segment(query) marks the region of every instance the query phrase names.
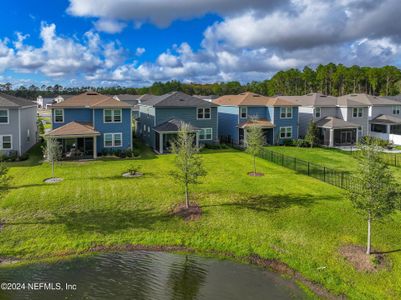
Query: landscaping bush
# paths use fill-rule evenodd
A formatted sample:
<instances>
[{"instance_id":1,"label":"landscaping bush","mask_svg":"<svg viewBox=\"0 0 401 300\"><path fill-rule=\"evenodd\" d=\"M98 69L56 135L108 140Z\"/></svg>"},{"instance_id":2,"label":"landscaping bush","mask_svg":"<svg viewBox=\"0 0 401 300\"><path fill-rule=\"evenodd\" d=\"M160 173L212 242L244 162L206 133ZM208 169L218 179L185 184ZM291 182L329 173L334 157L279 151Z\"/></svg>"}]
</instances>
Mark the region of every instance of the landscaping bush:
<instances>
[{"instance_id":1,"label":"landscaping bush","mask_svg":"<svg viewBox=\"0 0 401 300\"><path fill-rule=\"evenodd\" d=\"M285 139L284 141L283 139L282 145L285 146L294 146L295 143L294 140L290 139Z\"/></svg>"},{"instance_id":2,"label":"landscaping bush","mask_svg":"<svg viewBox=\"0 0 401 300\"><path fill-rule=\"evenodd\" d=\"M367 136L363 136L359 141L360 144L365 145L377 145L383 148L388 148L391 144L389 141L385 140L375 137Z\"/></svg>"},{"instance_id":3,"label":"landscaping bush","mask_svg":"<svg viewBox=\"0 0 401 300\"><path fill-rule=\"evenodd\" d=\"M298 140L294 140L294 146L299 147L310 147L310 145L306 140L302 139L296 139Z\"/></svg>"}]
</instances>

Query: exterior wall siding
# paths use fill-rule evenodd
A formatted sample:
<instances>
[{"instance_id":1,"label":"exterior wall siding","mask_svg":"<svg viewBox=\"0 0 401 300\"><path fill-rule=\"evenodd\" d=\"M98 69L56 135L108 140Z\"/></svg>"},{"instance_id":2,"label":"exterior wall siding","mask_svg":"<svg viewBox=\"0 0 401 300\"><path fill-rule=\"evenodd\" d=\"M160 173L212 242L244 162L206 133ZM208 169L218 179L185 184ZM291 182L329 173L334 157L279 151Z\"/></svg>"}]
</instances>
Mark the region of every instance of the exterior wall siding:
<instances>
[{"instance_id":1,"label":"exterior wall siding","mask_svg":"<svg viewBox=\"0 0 401 300\"><path fill-rule=\"evenodd\" d=\"M280 116L280 107L274 107L274 123L276 127L274 129L274 143L282 144L283 143L285 139L281 139L280 136L280 127L292 127L292 138L290 139L298 139L299 134L298 133L298 107L293 107L293 109L292 118L288 119L281 119Z\"/></svg>"},{"instance_id":2,"label":"exterior wall siding","mask_svg":"<svg viewBox=\"0 0 401 300\"><path fill-rule=\"evenodd\" d=\"M369 134L368 121L369 121L368 112L368 107L363 107L363 116L359 118L358 117L356 118L353 117L353 109L352 107L348 107L347 110L347 121L361 126L361 130L358 132L358 136L360 137L365 136Z\"/></svg>"},{"instance_id":3,"label":"exterior wall siding","mask_svg":"<svg viewBox=\"0 0 401 300\"><path fill-rule=\"evenodd\" d=\"M228 136L232 139L234 144L238 144L239 142L238 121L239 115L239 108L234 106L218 106L218 126L219 130L218 135L220 137L228 137Z\"/></svg>"},{"instance_id":4,"label":"exterior wall siding","mask_svg":"<svg viewBox=\"0 0 401 300\"><path fill-rule=\"evenodd\" d=\"M64 109L64 122L60 123L55 123L54 120L55 109L52 109L52 123L53 129L63 126L68 123L75 121L78 122L93 123L93 109L87 108L68 108Z\"/></svg>"},{"instance_id":5,"label":"exterior wall siding","mask_svg":"<svg viewBox=\"0 0 401 300\"><path fill-rule=\"evenodd\" d=\"M36 107L27 107L20 109L20 119L21 117L20 126L20 130L21 138L20 136L21 146L21 155L27 151L35 145L37 141L38 132L37 127L37 116ZM27 135L29 130L29 136Z\"/></svg>"},{"instance_id":6,"label":"exterior wall siding","mask_svg":"<svg viewBox=\"0 0 401 300\"><path fill-rule=\"evenodd\" d=\"M0 124L0 135L11 135L12 137L12 149L9 149L13 151L18 151L19 155L20 144L19 125L19 116L18 109L9 109L9 120L8 124ZM1 152L6 155L10 152L7 150L2 150Z\"/></svg>"}]
</instances>

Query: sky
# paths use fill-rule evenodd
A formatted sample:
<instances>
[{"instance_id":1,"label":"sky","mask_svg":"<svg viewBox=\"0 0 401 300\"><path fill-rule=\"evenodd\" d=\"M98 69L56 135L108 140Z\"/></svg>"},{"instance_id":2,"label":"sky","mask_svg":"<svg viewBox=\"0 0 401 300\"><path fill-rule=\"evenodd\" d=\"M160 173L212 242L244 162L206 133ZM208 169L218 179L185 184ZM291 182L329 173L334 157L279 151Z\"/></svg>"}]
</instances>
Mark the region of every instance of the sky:
<instances>
[{"instance_id":1,"label":"sky","mask_svg":"<svg viewBox=\"0 0 401 300\"><path fill-rule=\"evenodd\" d=\"M356 64L366 66L401 65L401 0L395 0L164 0L59 0L55 1L3 0L0 21L0 83L10 82L16 85L49 85L60 84L64 86L124 86L137 87L149 85L156 81L179 80L183 82L207 83L211 82L237 80L243 83L270 78L276 71L333 62L348 65Z\"/></svg>"}]
</instances>

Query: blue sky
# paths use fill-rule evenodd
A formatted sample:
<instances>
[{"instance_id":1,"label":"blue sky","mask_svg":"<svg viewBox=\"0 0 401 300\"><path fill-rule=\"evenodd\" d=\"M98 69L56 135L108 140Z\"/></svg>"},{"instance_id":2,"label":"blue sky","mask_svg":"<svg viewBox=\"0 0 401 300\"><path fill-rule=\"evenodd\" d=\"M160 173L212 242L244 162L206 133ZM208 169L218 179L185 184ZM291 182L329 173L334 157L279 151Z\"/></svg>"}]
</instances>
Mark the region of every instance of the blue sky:
<instances>
[{"instance_id":1,"label":"blue sky","mask_svg":"<svg viewBox=\"0 0 401 300\"><path fill-rule=\"evenodd\" d=\"M16 85L33 83L37 85L59 83L66 86L74 86L84 84L137 86L148 85L155 81L178 80L186 82L208 82L234 80L246 82L268 78L278 70L330 62L376 66L391 64L400 65L401 41L401 23L398 13L401 9L400 1L392 0L377 1L369 0L262 0L151 0L100 0L14 1L4 0L2 4L0 23L0 83L9 81Z\"/></svg>"}]
</instances>

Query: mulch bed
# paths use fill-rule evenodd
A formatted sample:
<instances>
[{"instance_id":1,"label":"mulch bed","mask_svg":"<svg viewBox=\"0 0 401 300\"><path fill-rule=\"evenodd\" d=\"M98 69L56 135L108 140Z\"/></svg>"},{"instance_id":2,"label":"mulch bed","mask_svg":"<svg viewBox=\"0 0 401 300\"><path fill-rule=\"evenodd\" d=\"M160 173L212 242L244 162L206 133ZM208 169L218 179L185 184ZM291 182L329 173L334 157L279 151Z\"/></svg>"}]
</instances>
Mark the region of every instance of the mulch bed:
<instances>
[{"instance_id":1,"label":"mulch bed","mask_svg":"<svg viewBox=\"0 0 401 300\"><path fill-rule=\"evenodd\" d=\"M390 267L389 263L386 259L385 255L374 251L371 255L366 255L366 248L361 246L353 245L348 245L340 248L339 251L342 256L358 271L363 272L376 272L382 269L387 269Z\"/></svg>"},{"instance_id":2,"label":"mulch bed","mask_svg":"<svg viewBox=\"0 0 401 300\"><path fill-rule=\"evenodd\" d=\"M177 205L172 209L171 214L175 216L178 216L182 218L186 221L192 221L197 220L201 217L202 211L200 207L197 203L193 202L191 202L189 208L186 207L185 203L181 203Z\"/></svg>"},{"instance_id":3,"label":"mulch bed","mask_svg":"<svg viewBox=\"0 0 401 300\"><path fill-rule=\"evenodd\" d=\"M246 173L250 176L255 177L259 177L264 176L264 173L260 173L256 172L257 173L253 172L248 172L250 173Z\"/></svg>"},{"instance_id":4,"label":"mulch bed","mask_svg":"<svg viewBox=\"0 0 401 300\"><path fill-rule=\"evenodd\" d=\"M59 178L55 177L53 178L48 178L44 180L45 183L52 184L60 182L64 180L63 178Z\"/></svg>"}]
</instances>

